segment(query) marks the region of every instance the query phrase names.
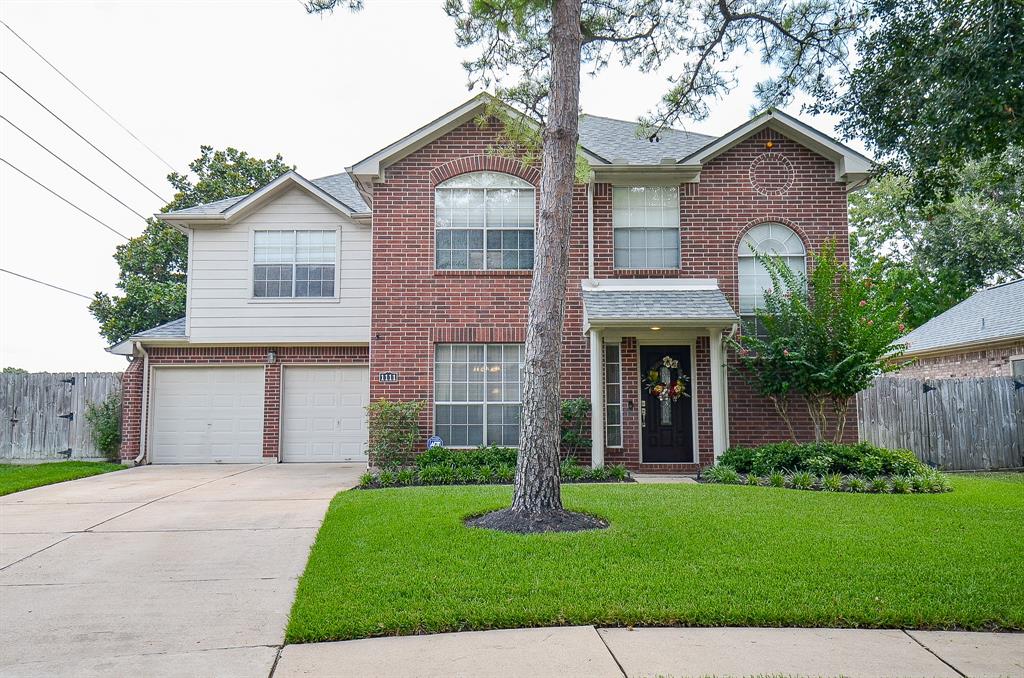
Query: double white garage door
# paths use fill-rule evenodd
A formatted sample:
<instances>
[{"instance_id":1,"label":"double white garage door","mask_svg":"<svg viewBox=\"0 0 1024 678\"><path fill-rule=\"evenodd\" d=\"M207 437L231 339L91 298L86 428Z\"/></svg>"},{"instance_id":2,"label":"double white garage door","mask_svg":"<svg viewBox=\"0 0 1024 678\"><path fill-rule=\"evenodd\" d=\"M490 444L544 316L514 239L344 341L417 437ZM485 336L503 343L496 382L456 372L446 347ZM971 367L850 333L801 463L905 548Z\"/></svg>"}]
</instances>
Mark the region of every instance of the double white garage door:
<instances>
[{"instance_id":1,"label":"double white garage door","mask_svg":"<svg viewBox=\"0 0 1024 678\"><path fill-rule=\"evenodd\" d=\"M153 368L150 410L150 455L153 463L257 463L263 461L264 403L264 370L263 366L219 367L157 367ZM367 432L365 408L369 400L368 368L360 366L286 367L282 368L281 406L279 428L282 460L286 462L318 462L365 461Z\"/></svg>"}]
</instances>

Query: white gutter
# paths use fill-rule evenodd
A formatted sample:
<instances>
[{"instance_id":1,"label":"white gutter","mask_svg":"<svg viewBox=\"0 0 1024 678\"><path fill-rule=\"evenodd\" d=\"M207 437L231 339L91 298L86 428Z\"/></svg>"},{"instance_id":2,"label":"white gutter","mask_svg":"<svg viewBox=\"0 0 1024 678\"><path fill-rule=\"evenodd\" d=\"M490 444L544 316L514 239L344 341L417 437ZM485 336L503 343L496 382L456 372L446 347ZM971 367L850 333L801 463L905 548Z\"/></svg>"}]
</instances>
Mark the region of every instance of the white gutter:
<instances>
[{"instance_id":1,"label":"white gutter","mask_svg":"<svg viewBox=\"0 0 1024 678\"><path fill-rule=\"evenodd\" d=\"M143 356L142 398L141 409L140 438L139 444L140 452L133 462L136 466L142 463L146 455L147 424L148 418L148 387L149 365L149 355L140 341L137 345Z\"/></svg>"},{"instance_id":2,"label":"white gutter","mask_svg":"<svg viewBox=\"0 0 1024 678\"><path fill-rule=\"evenodd\" d=\"M595 277L594 250L595 246L594 235L594 173L592 170L587 186L587 202L588 236L588 277L591 282Z\"/></svg>"}]
</instances>

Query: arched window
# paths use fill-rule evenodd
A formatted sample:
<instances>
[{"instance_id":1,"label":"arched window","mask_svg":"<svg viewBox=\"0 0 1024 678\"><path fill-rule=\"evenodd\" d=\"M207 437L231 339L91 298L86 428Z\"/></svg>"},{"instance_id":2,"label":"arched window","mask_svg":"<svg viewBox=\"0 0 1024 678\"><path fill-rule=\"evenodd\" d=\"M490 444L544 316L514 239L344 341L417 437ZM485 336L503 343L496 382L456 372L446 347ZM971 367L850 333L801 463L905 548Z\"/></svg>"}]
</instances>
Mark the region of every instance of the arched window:
<instances>
[{"instance_id":1,"label":"arched window","mask_svg":"<svg viewBox=\"0 0 1024 678\"><path fill-rule=\"evenodd\" d=\"M763 292L772 287L771 277L766 269L755 257L755 253L781 257L788 267L796 273L806 273L806 253L802 240L791 228L779 223L764 223L753 227L742 237L738 248L739 268L739 299L741 316L753 316L756 309L763 307Z\"/></svg>"},{"instance_id":2,"label":"arched window","mask_svg":"<svg viewBox=\"0 0 1024 678\"><path fill-rule=\"evenodd\" d=\"M457 176L439 184L435 191L435 237L436 269L448 270L533 269L534 258L535 191L531 184L514 176L495 172L475 172Z\"/></svg>"}]
</instances>

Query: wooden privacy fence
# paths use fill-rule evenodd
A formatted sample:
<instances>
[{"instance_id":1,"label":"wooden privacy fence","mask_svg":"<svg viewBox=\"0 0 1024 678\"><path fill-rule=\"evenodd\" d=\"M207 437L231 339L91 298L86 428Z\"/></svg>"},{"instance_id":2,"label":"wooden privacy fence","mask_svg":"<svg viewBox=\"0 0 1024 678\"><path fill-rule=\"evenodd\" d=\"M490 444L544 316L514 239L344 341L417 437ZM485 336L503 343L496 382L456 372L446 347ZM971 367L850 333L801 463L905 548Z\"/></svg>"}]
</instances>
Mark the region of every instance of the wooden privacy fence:
<instances>
[{"instance_id":1,"label":"wooden privacy fence","mask_svg":"<svg viewBox=\"0 0 1024 678\"><path fill-rule=\"evenodd\" d=\"M911 449L924 462L949 470L976 470L1024 467L1024 383L1009 377L930 379L887 377L876 380L873 387L857 395L860 439L883 447Z\"/></svg>"},{"instance_id":2,"label":"wooden privacy fence","mask_svg":"<svg viewBox=\"0 0 1024 678\"><path fill-rule=\"evenodd\" d=\"M110 393L120 391L121 373L56 373L0 374L0 460L40 461L69 458L76 459L94 459L104 456L95 446L85 414L88 403L104 401Z\"/></svg>"}]
</instances>

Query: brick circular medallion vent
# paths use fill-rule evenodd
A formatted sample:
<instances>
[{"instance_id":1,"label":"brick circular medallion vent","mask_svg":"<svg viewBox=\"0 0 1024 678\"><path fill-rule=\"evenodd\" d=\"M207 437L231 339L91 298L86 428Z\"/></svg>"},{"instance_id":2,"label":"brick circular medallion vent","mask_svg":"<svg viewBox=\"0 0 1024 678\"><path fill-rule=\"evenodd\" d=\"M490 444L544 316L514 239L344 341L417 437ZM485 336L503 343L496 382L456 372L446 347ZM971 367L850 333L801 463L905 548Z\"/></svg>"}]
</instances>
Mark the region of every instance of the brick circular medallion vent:
<instances>
[{"instance_id":1,"label":"brick circular medallion vent","mask_svg":"<svg viewBox=\"0 0 1024 678\"><path fill-rule=\"evenodd\" d=\"M785 195L790 189L793 183L795 173L792 165L786 156L775 152L766 152L756 157L751 163L749 170L749 180L752 187L759 193L767 197L777 197Z\"/></svg>"}]
</instances>

